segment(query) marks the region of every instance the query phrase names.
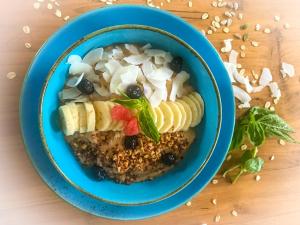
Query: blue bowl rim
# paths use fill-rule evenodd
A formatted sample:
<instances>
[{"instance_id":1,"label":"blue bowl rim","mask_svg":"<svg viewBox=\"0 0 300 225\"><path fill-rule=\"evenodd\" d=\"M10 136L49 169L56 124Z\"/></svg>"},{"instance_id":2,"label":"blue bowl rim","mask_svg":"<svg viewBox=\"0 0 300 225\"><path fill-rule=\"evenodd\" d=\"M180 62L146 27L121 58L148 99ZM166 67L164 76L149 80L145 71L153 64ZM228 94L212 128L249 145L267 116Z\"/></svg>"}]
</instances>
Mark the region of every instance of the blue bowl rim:
<instances>
[{"instance_id":1,"label":"blue bowl rim","mask_svg":"<svg viewBox=\"0 0 300 225\"><path fill-rule=\"evenodd\" d=\"M215 79L208 65L195 49L184 41L175 35L161 29L154 27L145 25L133 24L122 24L124 25L119 25L107 27L93 32L81 38L72 44L68 49L64 51L61 55L55 62L49 71L48 75L46 77L41 93L39 101L39 108L38 117L39 127L42 143L45 151L48 157L60 175L70 184L78 190L87 195L95 199L103 201L107 203L122 206L136 206L150 204L163 200L174 195L191 183L199 174L205 166L209 160L212 154L215 149L218 139L221 127L222 117L222 108L221 99L218 87ZM215 92L217 97L218 109L218 125L217 130L213 144L204 162L200 165L198 169L188 181L183 184L175 190L163 196L156 199L150 200L145 202L133 203L122 203L109 200L100 197L88 192L81 187L76 184L71 180L67 177L58 165L55 160L51 153L50 149L47 144L46 139L44 132L43 125L43 116L42 118L44 96L48 85L48 83L57 67L61 62L72 50L78 46L83 42L92 38L98 35L118 29L142 29L160 33L169 37L176 41L193 53L196 57L202 64L206 70L213 84Z\"/></svg>"}]
</instances>

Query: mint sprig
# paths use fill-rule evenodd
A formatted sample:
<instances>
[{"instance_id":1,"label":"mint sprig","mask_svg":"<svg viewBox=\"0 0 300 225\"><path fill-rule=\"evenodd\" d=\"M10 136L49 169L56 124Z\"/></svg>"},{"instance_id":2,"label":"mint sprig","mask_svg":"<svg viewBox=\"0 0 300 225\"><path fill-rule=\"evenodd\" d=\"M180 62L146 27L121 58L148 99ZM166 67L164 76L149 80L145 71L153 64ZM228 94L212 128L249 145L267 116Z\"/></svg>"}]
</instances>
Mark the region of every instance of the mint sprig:
<instances>
[{"instance_id":1,"label":"mint sprig","mask_svg":"<svg viewBox=\"0 0 300 225\"><path fill-rule=\"evenodd\" d=\"M295 131L289 126L287 122L274 112L268 109L260 107L253 107L237 120L233 136L230 147L230 153L234 150L238 150L245 141L249 141L253 148L246 150L239 158L237 163L226 170L223 174L224 177L229 174L236 173L230 177L234 184L243 173L255 173L260 172L263 166L264 162L261 158L257 156L258 147L262 145L267 138L273 137L285 140L285 141L293 143L299 143L290 134Z\"/></svg>"},{"instance_id":2,"label":"mint sprig","mask_svg":"<svg viewBox=\"0 0 300 225\"><path fill-rule=\"evenodd\" d=\"M115 102L122 105L128 109L137 110L137 116L139 123L139 125L144 134L156 142L159 142L160 138L160 134L157 129L154 122L153 117L151 113L150 108L151 107L148 101L145 97L142 97L138 99L133 99L129 98L126 94L122 94L123 99L118 99L112 100Z\"/></svg>"}]
</instances>

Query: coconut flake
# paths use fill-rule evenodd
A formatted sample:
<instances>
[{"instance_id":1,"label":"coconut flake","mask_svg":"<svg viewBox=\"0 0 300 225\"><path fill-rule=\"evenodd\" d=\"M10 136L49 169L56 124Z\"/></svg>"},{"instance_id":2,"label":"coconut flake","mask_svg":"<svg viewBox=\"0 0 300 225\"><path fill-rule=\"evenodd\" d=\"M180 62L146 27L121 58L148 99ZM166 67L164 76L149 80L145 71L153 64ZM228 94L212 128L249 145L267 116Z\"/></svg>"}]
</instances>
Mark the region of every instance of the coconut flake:
<instances>
[{"instance_id":1,"label":"coconut flake","mask_svg":"<svg viewBox=\"0 0 300 225\"><path fill-rule=\"evenodd\" d=\"M253 89L252 85L250 84L249 79L248 77L245 77L244 82L245 88L246 86L246 90L248 93L252 93Z\"/></svg>"},{"instance_id":2,"label":"coconut flake","mask_svg":"<svg viewBox=\"0 0 300 225\"><path fill-rule=\"evenodd\" d=\"M92 67L88 64L80 62L75 62L71 64L69 70L69 74L74 75L81 74L83 73L88 74L92 72L93 71Z\"/></svg>"},{"instance_id":3,"label":"coconut flake","mask_svg":"<svg viewBox=\"0 0 300 225\"><path fill-rule=\"evenodd\" d=\"M99 75L96 74L92 72L93 73L90 73L86 75L86 79L92 82L99 82L100 80L100 79Z\"/></svg>"},{"instance_id":4,"label":"coconut flake","mask_svg":"<svg viewBox=\"0 0 300 225\"><path fill-rule=\"evenodd\" d=\"M78 55L70 55L68 58L67 62L68 64L72 64L78 62L82 62L82 58Z\"/></svg>"},{"instance_id":5,"label":"coconut flake","mask_svg":"<svg viewBox=\"0 0 300 225\"><path fill-rule=\"evenodd\" d=\"M106 72L105 71L105 62L103 61L99 61L95 66L95 70L98 71Z\"/></svg>"},{"instance_id":6,"label":"coconut flake","mask_svg":"<svg viewBox=\"0 0 300 225\"><path fill-rule=\"evenodd\" d=\"M247 103L239 104L238 107L239 109L246 108L250 108L250 103L249 102L245 102Z\"/></svg>"},{"instance_id":7,"label":"coconut flake","mask_svg":"<svg viewBox=\"0 0 300 225\"><path fill-rule=\"evenodd\" d=\"M109 88L111 93L119 94L118 87L121 83L122 82L120 76L121 74L117 72L118 73L113 74L113 75L110 82L110 86Z\"/></svg>"},{"instance_id":8,"label":"coconut flake","mask_svg":"<svg viewBox=\"0 0 300 225\"><path fill-rule=\"evenodd\" d=\"M169 98L170 101L174 101L176 100L176 96L181 97L184 82L186 82L190 77L190 76L187 72L183 71L181 71L181 72L177 74L175 78L173 79L172 84L171 92Z\"/></svg>"},{"instance_id":9,"label":"coconut flake","mask_svg":"<svg viewBox=\"0 0 300 225\"><path fill-rule=\"evenodd\" d=\"M103 74L102 74L105 81L109 83L111 79L112 75L111 74L107 72L103 72Z\"/></svg>"},{"instance_id":10,"label":"coconut flake","mask_svg":"<svg viewBox=\"0 0 300 225\"><path fill-rule=\"evenodd\" d=\"M81 95L81 93L78 89L74 87L75 88L67 88L63 89L60 93L59 91L59 96L61 100L65 100L74 99Z\"/></svg>"},{"instance_id":11,"label":"coconut flake","mask_svg":"<svg viewBox=\"0 0 300 225\"><path fill-rule=\"evenodd\" d=\"M253 87L253 93L255 93L259 92L263 90L265 86L255 86L257 87Z\"/></svg>"},{"instance_id":12,"label":"coconut flake","mask_svg":"<svg viewBox=\"0 0 300 225\"><path fill-rule=\"evenodd\" d=\"M235 81L234 76L233 78L233 73L237 70L236 65L228 62L224 62L224 65L226 69L230 79L233 84Z\"/></svg>"},{"instance_id":13,"label":"coconut flake","mask_svg":"<svg viewBox=\"0 0 300 225\"><path fill-rule=\"evenodd\" d=\"M165 58L160 56L154 56L154 61L156 65L163 65L165 61Z\"/></svg>"},{"instance_id":14,"label":"coconut flake","mask_svg":"<svg viewBox=\"0 0 300 225\"><path fill-rule=\"evenodd\" d=\"M281 71L280 69L283 78L287 77L285 76L293 77L295 74L295 70L293 65L283 62L282 61L281 67Z\"/></svg>"},{"instance_id":15,"label":"coconut flake","mask_svg":"<svg viewBox=\"0 0 300 225\"><path fill-rule=\"evenodd\" d=\"M224 40L224 45L225 45L222 49L223 52L230 52L232 49L232 40L234 39L228 39Z\"/></svg>"},{"instance_id":16,"label":"coconut flake","mask_svg":"<svg viewBox=\"0 0 300 225\"><path fill-rule=\"evenodd\" d=\"M105 68L110 74L114 74L116 71L122 67L119 61L118 61L114 59L110 59L106 64L105 62Z\"/></svg>"},{"instance_id":17,"label":"coconut flake","mask_svg":"<svg viewBox=\"0 0 300 225\"><path fill-rule=\"evenodd\" d=\"M127 57L124 58L125 61L130 64L135 65L139 65L150 59L150 57L145 55L146 54L141 54L137 55L131 55Z\"/></svg>"},{"instance_id":18,"label":"coconut flake","mask_svg":"<svg viewBox=\"0 0 300 225\"><path fill-rule=\"evenodd\" d=\"M153 91L151 86L148 82L144 82L143 81L142 86L143 84L144 94L147 99L151 99L150 98L153 93Z\"/></svg>"},{"instance_id":19,"label":"coconut flake","mask_svg":"<svg viewBox=\"0 0 300 225\"><path fill-rule=\"evenodd\" d=\"M125 44L125 47L130 53L135 54L139 54L139 51L138 50L134 45L130 44Z\"/></svg>"},{"instance_id":20,"label":"coconut flake","mask_svg":"<svg viewBox=\"0 0 300 225\"><path fill-rule=\"evenodd\" d=\"M271 93L271 97L273 97L277 99L279 99L281 96L281 92L278 86L277 82L272 82L267 85L269 86Z\"/></svg>"},{"instance_id":21,"label":"coconut flake","mask_svg":"<svg viewBox=\"0 0 300 225\"><path fill-rule=\"evenodd\" d=\"M159 89L155 89L155 90L149 99L149 101L152 106L152 107L156 107L159 106L160 102L161 104L162 98L162 91Z\"/></svg>"},{"instance_id":22,"label":"coconut flake","mask_svg":"<svg viewBox=\"0 0 300 225\"><path fill-rule=\"evenodd\" d=\"M123 72L120 76L121 82L124 84L135 84L137 79L137 77L139 73L140 68L138 66L130 65L131 66L123 67Z\"/></svg>"},{"instance_id":23,"label":"coconut flake","mask_svg":"<svg viewBox=\"0 0 300 225\"><path fill-rule=\"evenodd\" d=\"M252 99L248 93L242 89L234 85L232 85L233 89L234 95L242 104L249 103Z\"/></svg>"},{"instance_id":24,"label":"coconut flake","mask_svg":"<svg viewBox=\"0 0 300 225\"><path fill-rule=\"evenodd\" d=\"M229 63L232 63L236 65L237 63L237 59L238 55L239 55L237 51L233 50L232 49L229 55Z\"/></svg>"},{"instance_id":25,"label":"coconut flake","mask_svg":"<svg viewBox=\"0 0 300 225\"><path fill-rule=\"evenodd\" d=\"M165 57L166 53L165 51L158 49L147 49L144 51L146 55L153 57L158 56Z\"/></svg>"},{"instance_id":26,"label":"coconut flake","mask_svg":"<svg viewBox=\"0 0 300 225\"><path fill-rule=\"evenodd\" d=\"M66 82L66 86L71 87L76 87L81 81L84 75L84 73L83 73L79 76L75 76L70 79Z\"/></svg>"},{"instance_id":27,"label":"coconut flake","mask_svg":"<svg viewBox=\"0 0 300 225\"><path fill-rule=\"evenodd\" d=\"M153 80L162 81L163 81L171 79L172 75L173 75L173 71L167 67L162 67L160 68L159 68L153 71L150 75L150 76L146 77L151 79Z\"/></svg>"},{"instance_id":28,"label":"coconut flake","mask_svg":"<svg viewBox=\"0 0 300 225\"><path fill-rule=\"evenodd\" d=\"M149 43L145 44L147 45L142 46L141 50L142 49L144 50L152 48L152 45Z\"/></svg>"},{"instance_id":29,"label":"coconut flake","mask_svg":"<svg viewBox=\"0 0 300 225\"><path fill-rule=\"evenodd\" d=\"M83 61L83 62L88 64L92 66L93 65L101 60L103 56L103 48L98 48L94 49L90 51L84 56Z\"/></svg>"},{"instance_id":30,"label":"coconut flake","mask_svg":"<svg viewBox=\"0 0 300 225\"><path fill-rule=\"evenodd\" d=\"M102 85L100 88L100 85L96 83L97 84L94 84L95 91L101 96L107 97L111 95L109 91L104 87Z\"/></svg>"},{"instance_id":31,"label":"coconut flake","mask_svg":"<svg viewBox=\"0 0 300 225\"><path fill-rule=\"evenodd\" d=\"M143 72L146 77L150 77L150 75L154 72L152 71L156 70L156 66L150 61L146 61L142 64L142 68L141 66Z\"/></svg>"},{"instance_id":32,"label":"coconut flake","mask_svg":"<svg viewBox=\"0 0 300 225\"><path fill-rule=\"evenodd\" d=\"M123 58L124 56L124 54L121 48L117 46L116 48L112 50L112 57L115 59L119 59L119 60Z\"/></svg>"},{"instance_id":33,"label":"coconut flake","mask_svg":"<svg viewBox=\"0 0 300 225\"><path fill-rule=\"evenodd\" d=\"M267 86L272 80L272 76L271 72L269 68L263 68L259 81L259 85L262 86Z\"/></svg>"}]
</instances>

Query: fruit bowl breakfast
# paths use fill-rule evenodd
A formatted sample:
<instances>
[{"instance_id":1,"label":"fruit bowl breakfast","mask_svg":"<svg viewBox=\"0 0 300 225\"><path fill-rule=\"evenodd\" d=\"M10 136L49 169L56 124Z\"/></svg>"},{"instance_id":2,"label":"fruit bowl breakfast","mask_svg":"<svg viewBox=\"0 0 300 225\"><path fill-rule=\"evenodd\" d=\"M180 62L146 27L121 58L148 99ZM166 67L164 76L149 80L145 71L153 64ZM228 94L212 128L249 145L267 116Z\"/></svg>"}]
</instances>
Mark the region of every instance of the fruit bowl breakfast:
<instances>
[{"instance_id":1,"label":"fruit bowl breakfast","mask_svg":"<svg viewBox=\"0 0 300 225\"><path fill-rule=\"evenodd\" d=\"M163 199L175 193L192 181L205 165L213 150L218 137L221 119L219 94L213 77L205 63L193 49L175 36L154 28L135 25L125 25L100 31L90 35L76 43L61 56L53 67L47 79L41 99L40 127L46 150L54 165L71 184L97 198L119 204L144 204Z\"/></svg>"}]
</instances>

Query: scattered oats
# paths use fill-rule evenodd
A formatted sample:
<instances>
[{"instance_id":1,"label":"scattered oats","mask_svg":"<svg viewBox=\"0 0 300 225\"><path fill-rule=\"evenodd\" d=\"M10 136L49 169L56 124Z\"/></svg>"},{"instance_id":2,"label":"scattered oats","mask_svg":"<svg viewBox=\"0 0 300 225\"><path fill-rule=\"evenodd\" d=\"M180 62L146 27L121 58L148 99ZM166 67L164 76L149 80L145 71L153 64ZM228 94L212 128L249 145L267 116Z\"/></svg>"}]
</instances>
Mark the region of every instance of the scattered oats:
<instances>
[{"instance_id":1,"label":"scattered oats","mask_svg":"<svg viewBox=\"0 0 300 225\"><path fill-rule=\"evenodd\" d=\"M277 23L278 22L280 21L280 16L276 15L275 14L274 19Z\"/></svg>"},{"instance_id":2,"label":"scattered oats","mask_svg":"<svg viewBox=\"0 0 300 225\"><path fill-rule=\"evenodd\" d=\"M233 9L234 7L232 2L228 2L227 5L228 8Z\"/></svg>"},{"instance_id":3,"label":"scattered oats","mask_svg":"<svg viewBox=\"0 0 300 225\"><path fill-rule=\"evenodd\" d=\"M212 4L213 7L217 7L218 3L215 1L213 1Z\"/></svg>"},{"instance_id":4,"label":"scattered oats","mask_svg":"<svg viewBox=\"0 0 300 225\"><path fill-rule=\"evenodd\" d=\"M261 25L260 24L256 24L255 27L255 31L259 31L261 27Z\"/></svg>"},{"instance_id":5,"label":"scattered oats","mask_svg":"<svg viewBox=\"0 0 300 225\"><path fill-rule=\"evenodd\" d=\"M27 42L25 43L25 47L29 49L30 47L31 49L31 44Z\"/></svg>"},{"instance_id":6,"label":"scattered oats","mask_svg":"<svg viewBox=\"0 0 300 225\"><path fill-rule=\"evenodd\" d=\"M160 2L160 3L161 8L164 4L163 2Z\"/></svg>"},{"instance_id":7,"label":"scattered oats","mask_svg":"<svg viewBox=\"0 0 300 225\"><path fill-rule=\"evenodd\" d=\"M274 104L278 104L279 100L279 99L276 98L273 100Z\"/></svg>"},{"instance_id":8,"label":"scattered oats","mask_svg":"<svg viewBox=\"0 0 300 225\"><path fill-rule=\"evenodd\" d=\"M251 80L251 84L255 85L257 82L257 80Z\"/></svg>"},{"instance_id":9,"label":"scattered oats","mask_svg":"<svg viewBox=\"0 0 300 225\"><path fill-rule=\"evenodd\" d=\"M229 31L230 31L228 27L224 27L226 28L223 28L223 32L225 33L229 33Z\"/></svg>"},{"instance_id":10,"label":"scattered oats","mask_svg":"<svg viewBox=\"0 0 300 225\"><path fill-rule=\"evenodd\" d=\"M261 176L260 175L256 175L255 178L256 181L260 181L261 180Z\"/></svg>"},{"instance_id":11,"label":"scattered oats","mask_svg":"<svg viewBox=\"0 0 300 225\"><path fill-rule=\"evenodd\" d=\"M226 159L228 161L230 161L232 157L232 156L233 155L229 154Z\"/></svg>"},{"instance_id":12,"label":"scattered oats","mask_svg":"<svg viewBox=\"0 0 300 225\"><path fill-rule=\"evenodd\" d=\"M247 41L249 36L248 33L244 33L246 34L243 34L242 39L244 42Z\"/></svg>"},{"instance_id":13,"label":"scattered oats","mask_svg":"<svg viewBox=\"0 0 300 225\"><path fill-rule=\"evenodd\" d=\"M60 6L60 4L59 3L55 1L54 3L56 6Z\"/></svg>"},{"instance_id":14,"label":"scattered oats","mask_svg":"<svg viewBox=\"0 0 300 225\"><path fill-rule=\"evenodd\" d=\"M64 19L64 21L66 21L70 19L70 16L65 16Z\"/></svg>"},{"instance_id":15,"label":"scattered oats","mask_svg":"<svg viewBox=\"0 0 300 225\"><path fill-rule=\"evenodd\" d=\"M105 5L112 5L113 3L109 1L104 2L107 4Z\"/></svg>"},{"instance_id":16,"label":"scattered oats","mask_svg":"<svg viewBox=\"0 0 300 225\"><path fill-rule=\"evenodd\" d=\"M238 63L237 66L238 69L241 69L242 67L242 65Z\"/></svg>"},{"instance_id":17,"label":"scattered oats","mask_svg":"<svg viewBox=\"0 0 300 225\"><path fill-rule=\"evenodd\" d=\"M230 26L232 24L233 20L230 18L228 18L227 21L226 26Z\"/></svg>"},{"instance_id":18,"label":"scattered oats","mask_svg":"<svg viewBox=\"0 0 300 225\"><path fill-rule=\"evenodd\" d=\"M269 109L272 111L275 111L275 107L273 106L272 105Z\"/></svg>"},{"instance_id":19,"label":"scattered oats","mask_svg":"<svg viewBox=\"0 0 300 225\"><path fill-rule=\"evenodd\" d=\"M251 45L255 47L258 47L259 45L260 44L256 41L251 41Z\"/></svg>"},{"instance_id":20,"label":"scattered oats","mask_svg":"<svg viewBox=\"0 0 300 225\"><path fill-rule=\"evenodd\" d=\"M283 27L286 29L289 29L290 28L290 24L289 23L285 23Z\"/></svg>"},{"instance_id":21,"label":"scattered oats","mask_svg":"<svg viewBox=\"0 0 300 225\"><path fill-rule=\"evenodd\" d=\"M285 76L292 77L295 75L295 69L293 65L292 64L288 64L288 63L283 62L281 63L281 67L280 71L282 75L283 78L287 77Z\"/></svg>"},{"instance_id":22,"label":"scattered oats","mask_svg":"<svg viewBox=\"0 0 300 225\"><path fill-rule=\"evenodd\" d=\"M229 11L225 11L224 14L224 15L228 17L232 17L231 13Z\"/></svg>"},{"instance_id":23,"label":"scattered oats","mask_svg":"<svg viewBox=\"0 0 300 225\"><path fill-rule=\"evenodd\" d=\"M244 51L241 51L240 53L240 57L243 58L245 58L246 55Z\"/></svg>"},{"instance_id":24,"label":"scattered oats","mask_svg":"<svg viewBox=\"0 0 300 225\"><path fill-rule=\"evenodd\" d=\"M237 217L238 215L237 211L236 210L232 210L231 213L233 216Z\"/></svg>"},{"instance_id":25,"label":"scattered oats","mask_svg":"<svg viewBox=\"0 0 300 225\"><path fill-rule=\"evenodd\" d=\"M214 27L219 29L221 27L219 22L213 21L212 22L212 26L214 26Z\"/></svg>"},{"instance_id":26,"label":"scattered oats","mask_svg":"<svg viewBox=\"0 0 300 225\"><path fill-rule=\"evenodd\" d=\"M220 24L224 26L227 24L227 20L225 19L221 21Z\"/></svg>"},{"instance_id":27,"label":"scattered oats","mask_svg":"<svg viewBox=\"0 0 300 225\"><path fill-rule=\"evenodd\" d=\"M192 7L192 3L193 5L192 1L189 1L188 3L188 7Z\"/></svg>"},{"instance_id":28,"label":"scattered oats","mask_svg":"<svg viewBox=\"0 0 300 225\"><path fill-rule=\"evenodd\" d=\"M55 15L60 18L61 16L62 18L62 14L60 10L58 8L57 10L56 8Z\"/></svg>"},{"instance_id":29,"label":"scattered oats","mask_svg":"<svg viewBox=\"0 0 300 225\"><path fill-rule=\"evenodd\" d=\"M214 179L210 182L213 184L218 184L218 180L216 179Z\"/></svg>"},{"instance_id":30,"label":"scattered oats","mask_svg":"<svg viewBox=\"0 0 300 225\"><path fill-rule=\"evenodd\" d=\"M265 28L264 31L264 33L269 34L271 33L271 29L269 28Z\"/></svg>"},{"instance_id":31,"label":"scattered oats","mask_svg":"<svg viewBox=\"0 0 300 225\"><path fill-rule=\"evenodd\" d=\"M217 30L217 28L213 26L210 26L210 29L214 32L218 31Z\"/></svg>"},{"instance_id":32,"label":"scattered oats","mask_svg":"<svg viewBox=\"0 0 300 225\"><path fill-rule=\"evenodd\" d=\"M41 4L39 3L41 2L37 2L33 3L33 8L35 9L39 9Z\"/></svg>"},{"instance_id":33,"label":"scattered oats","mask_svg":"<svg viewBox=\"0 0 300 225\"><path fill-rule=\"evenodd\" d=\"M239 72L239 73L242 77L244 75L246 70L245 69L241 69Z\"/></svg>"},{"instance_id":34,"label":"scattered oats","mask_svg":"<svg viewBox=\"0 0 300 225\"><path fill-rule=\"evenodd\" d=\"M214 19L216 22L220 22L221 21L219 16L215 16Z\"/></svg>"},{"instance_id":35,"label":"scattered oats","mask_svg":"<svg viewBox=\"0 0 300 225\"><path fill-rule=\"evenodd\" d=\"M51 10L52 8L53 10L53 5L50 3L47 4L47 9Z\"/></svg>"},{"instance_id":36,"label":"scattered oats","mask_svg":"<svg viewBox=\"0 0 300 225\"><path fill-rule=\"evenodd\" d=\"M170 1L172 0L167 0L168 3L172 2Z\"/></svg>"},{"instance_id":37,"label":"scattered oats","mask_svg":"<svg viewBox=\"0 0 300 225\"><path fill-rule=\"evenodd\" d=\"M233 6L234 10L238 10L239 6L238 2L234 2Z\"/></svg>"},{"instance_id":38,"label":"scattered oats","mask_svg":"<svg viewBox=\"0 0 300 225\"><path fill-rule=\"evenodd\" d=\"M226 53L227 51L225 47L222 47L221 50L222 53Z\"/></svg>"},{"instance_id":39,"label":"scattered oats","mask_svg":"<svg viewBox=\"0 0 300 225\"><path fill-rule=\"evenodd\" d=\"M189 201L186 203L186 207L187 205L188 207L192 205L192 203L193 202Z\"/></svg>"},{"instance_id":40,"label":"scattered oats","mask_svg":"<svg viewBox=\"0 0 300 225\"><path fill-rule=\"evenodd\" d=\"M207 33L209 35L210 35L214 32L212 30L208 30Z\"/></svg>"},{"instance_id":41,"label":"scattered oats","mask_svg":"<svg viewBox=\"0 0 300 225\"><path fill-rule=\"evenodd\" d=\"M246 48L246 46L245 45L241 45L240 48L240 49L244 51Z\"/></svg>"},{"instance_id":42,"label":"scattered oats","mask_svg":"<svg viewBox=\"0 0 300 225\"><path fill-rule=\"evenodd\" d=\"M273 161L275 158L275 156L273 155L271 156L270 156L269 160Z\"/></svg>"},{"instance_id":43,"label":"scattered oats","mask_svg":"<svg viewBox=\"0 0 300 225\"><path fill-rule=\"evenodd\" d=\"M233 35L233 36L238 39L242 39L242 36L240 34L236 33Z\"/></svg>"},{"instance_id":44,"label":"scattered oats","mask_svg":"<svg viewBox=\"0 0 300 225\"><path fill-rule=\"evenodd\" d=\"M243 13L239 13L238 15L238 19L242 20L243 18Z\"/></svg>"},{"instance_id":45,"label":"scattered oats","mask_svg":"<svg viewBox=\"0 0 300 225\"><path fill-rule=\"evenodd\" d=\"M267 101L264 106L265 108L269 108L271 106L271 102L269 101Z\"/></svg>"},{"instance_id":46,"label":"scattered oats","mask_svg":"<svg viewBox=\"0 0 300 225\"><path fill-rule=\"evenodd\" d=\"M241 30L244 30L248 28L248 25L246 24L242 24L240 27Z\"/></svg>"},{"instance_id":47,"label":"scattered oats","mask_svg":"<svg viewBox=\"0 0 300 225\"><path fill-rule=\"evenodd\" d=\"M44 0L38 0L38 2L44 2Z\"/></svg>"},{"instance_id":48,"label":"scattered oats","mask_svg":"<svg viewBox=\"0 0 300 225\"><path fill-rule=\"evenodd\" d=\"M280 139L279 142L279 144L284 146L285 144L286 146L286 142L284 140Z\"/></svg>"},{"instance_id":49,"label":"scattered oats","mask_svg":"<svg viewBox=\"0 0 300 225\"><path fill-rule=\"evenodd\" d=\"M201 17L202 20L208 19L209 15L208 13L203 13Z\"/></svg>"},{"instance_id":50,"label":"scattered oats","mask_svg":"<svg viewBox=\"0 0 300 225\"><path fill-rule=\"evenodd\" d=\"M30 32L30 28L27 24L26 26L22 26L24 27L22 28L24 33L27 34L31 33Z\"/></svg>"},{"instance_id":51,"label":"scattered oats","mask_svg":"<svg viewBox=\"0 0 300 225\"><path fill-rule=\"evenodd\" d=\"M251 70L251 72L254 78L257 79L259 78L259 75L253 70Z\"/></svg>"},{"instance_id":52,"label":"scattered oats","mask_svg":"<svg viewBox=\"0 0 300 225\"><path fill-rule=\"evenodd\" d=\"M245 144L244 144L242 145L241 145L240 149L243 151L247 149L249 147Z\"/></svg>"},{"instance_id":53,"label":"scattered oats","mask_svg":"<svg viewBox=\"0 0 300 225\"><path fill-rule=\"evenodd\" d=\"M220 215L216 215L214 219L214 222L220 222L221 216Z\"/></svg>"},{"instance_id":54,"label":"scattered oats","mask_svg":"<svg viewBox=\"0 0 300 225\"><path fill-rule=\"evenodd\" d=\"M14 72L8 72L6 75L6 76L8 79L12 79L16 77L16 73Z\"/></svg>"},{"instance_id":55,"label":"scattered oats","mask_svg":"<svg viewBox=\"0 0 300 225\"><path fill-rule=\"evenodd\" d=\"M217 199L212 199L211 202L213 205L217 205Z\"/></svg>"},{"instance_id":56,"label":"scattered oats","mask_svg":"<svg viewBox=\"0 0 300 225\"><path fill-rule=\"evenodd\" d=\"M235 12L231 11L230 14L231 12L231 16L235 16L237 14Z\"/></svg>"}]
</instances>

